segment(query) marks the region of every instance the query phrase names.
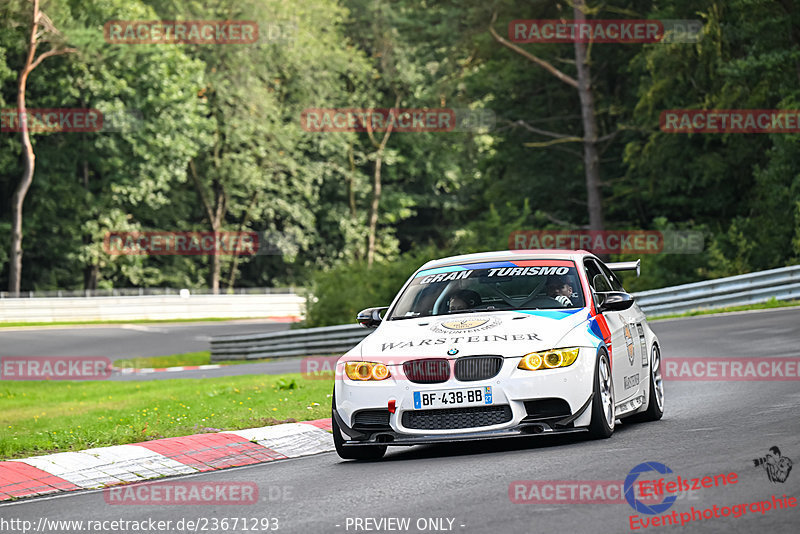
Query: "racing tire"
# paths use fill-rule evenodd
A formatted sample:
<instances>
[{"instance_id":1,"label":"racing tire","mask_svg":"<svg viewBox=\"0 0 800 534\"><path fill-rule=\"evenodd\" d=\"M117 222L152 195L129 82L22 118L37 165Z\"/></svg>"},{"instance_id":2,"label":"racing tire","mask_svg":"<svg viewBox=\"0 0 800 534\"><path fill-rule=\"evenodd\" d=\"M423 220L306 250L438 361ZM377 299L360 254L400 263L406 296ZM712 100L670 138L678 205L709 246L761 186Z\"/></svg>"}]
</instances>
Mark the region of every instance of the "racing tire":
<instances>
[{"instance_id":1,"label":"racing tire","mask_svg":"<svg viewBox=\"0 0 800 534\"><path fill-rule=\"evenodd\" d=\"M591 421L589 427L589 434L592 439L607 439L613 434L615 425L615 400L612 375L608 356L605 350L599 350L597 359L597 363L595 367L594 388L591 411Z\"/></svg>"},{"instance_id":2,"label":"racing tire","mask_svg":"<svg viewBox=\"0 0 800 534\"><path fill-rule=\"evenodd\" d=\"M334 443L337 454L343 459L348 460L354 460L371 461L380 460L384 455L387 449L387 445L363 445L349 446L345 447L343 444L344 440L339 426L335 417L332 417L332 430Z\"/></svg>"},{"instance_id":3,"label":"racing tire","mask_svg":"<svg viewBox=\"0 0 800 534\"><path fill-rule=\"evenodd\" d=\"M654 343L651 353L649 380L649 394L648 407L646 411L631 416L625 419L625 422L630 422L635 423L656 421L661 419L663 415L664 401L664 389L661 368L660 348Z\"/></svg>"}]
</instances>

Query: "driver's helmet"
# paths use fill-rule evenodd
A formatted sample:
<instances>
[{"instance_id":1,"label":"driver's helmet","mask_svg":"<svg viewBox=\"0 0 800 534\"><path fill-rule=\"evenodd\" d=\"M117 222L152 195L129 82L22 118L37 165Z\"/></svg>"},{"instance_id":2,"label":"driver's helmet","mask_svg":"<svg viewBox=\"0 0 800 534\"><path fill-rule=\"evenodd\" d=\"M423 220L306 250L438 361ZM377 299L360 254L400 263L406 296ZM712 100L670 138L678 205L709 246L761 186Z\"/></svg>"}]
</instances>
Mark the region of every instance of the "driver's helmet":
<instances>
[{"instance_id":1,"label":"driver's helmet","mask_svg":"<svg viewBox=\"0 0 800 534\"><path fill-rule=\"evenodd\" d=\"M547 278L546 284L546 289L549 294L553 290L558 289L567 284L572 285L570 280L565 276L556 275L552 275Z\"/></svg>"},{"instance_id":2,"label":"driver's helmet","mask_svg":"<svg viewBox=\"0 0 800 534\"><path fill-rule=\"evenodd\" d=\"M551 292L551 290L559 288L566 284L572 287L573 296L580 286L577 277L570 275L550 275L546 283L546 289L548 296Z\"/></svg>"},{"instance_id":3,"label":"driver's helmet","mask_svg":"<svg viewBox=\"0 0 800 534\"><path fill-rule=\"evenodd\" d=\"M450 296L450 299L454 298L458 298L466 303L468 309L473 309L481 304L481 299L480 295L476 291L467 289L462 289L457 291Z\"/></svg>"}]
</instances>

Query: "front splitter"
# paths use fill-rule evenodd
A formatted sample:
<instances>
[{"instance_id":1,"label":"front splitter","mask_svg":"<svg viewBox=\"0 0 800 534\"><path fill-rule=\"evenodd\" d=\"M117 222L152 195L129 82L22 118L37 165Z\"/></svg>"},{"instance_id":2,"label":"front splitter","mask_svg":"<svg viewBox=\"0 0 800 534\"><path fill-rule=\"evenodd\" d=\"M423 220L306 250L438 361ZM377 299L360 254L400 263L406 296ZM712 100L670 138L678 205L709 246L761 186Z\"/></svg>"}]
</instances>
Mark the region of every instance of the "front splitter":
<instances>
[{"instance_id":1,"label":"front splitter","mask_svg":"<svg viewBox=\"0 0 800 534\"><path fill-rule=\"evenodd\" d=\"M538 424L527 424L499 430L470 432L471 433L425 435L415 436L400 435L392 432L382 432L374 434L371 439L362 441L354 440L347 440L343 442L343 446L363 446L367 445L382 446L409 446L427 444L458 442L519 437L526 437L561 434L580 433L588 431L588 428L572 428L554 429L546 425Z\"/></svg>"}]
</instances>

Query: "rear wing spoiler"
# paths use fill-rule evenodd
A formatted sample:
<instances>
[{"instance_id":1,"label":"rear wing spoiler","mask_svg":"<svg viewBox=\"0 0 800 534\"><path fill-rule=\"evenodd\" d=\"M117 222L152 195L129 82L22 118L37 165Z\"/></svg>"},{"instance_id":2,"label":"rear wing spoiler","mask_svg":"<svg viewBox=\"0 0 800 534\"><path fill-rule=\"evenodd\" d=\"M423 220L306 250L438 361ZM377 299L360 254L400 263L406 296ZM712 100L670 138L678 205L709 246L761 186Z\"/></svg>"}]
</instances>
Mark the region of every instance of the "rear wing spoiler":
<instances>
[{"instance_id":1,"label":"rear wing spoiler","mask_svg":"<svg viewBox=\"0 0 800 534\"><path fill-rule=\"evenodd\" d=\"M607 263L605 265L612 271L635 271L638 278L640 275L640 268L641 260L625 262L621 262Z\"/></svg>"}]
</instances>

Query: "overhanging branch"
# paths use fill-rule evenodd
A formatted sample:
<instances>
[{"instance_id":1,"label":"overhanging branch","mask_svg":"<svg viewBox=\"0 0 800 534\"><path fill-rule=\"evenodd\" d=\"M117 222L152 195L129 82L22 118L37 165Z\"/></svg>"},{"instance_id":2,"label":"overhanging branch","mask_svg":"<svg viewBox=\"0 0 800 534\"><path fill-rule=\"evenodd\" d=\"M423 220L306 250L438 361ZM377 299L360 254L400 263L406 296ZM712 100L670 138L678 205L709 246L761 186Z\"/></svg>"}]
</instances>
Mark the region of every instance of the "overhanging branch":
<instances>
[{"instance_id":1,"label":"overhanging branch","mask_svg":"<svg viewBox=\"0 0 800 534\"><path fill-rule=\"evenodd\" d=\"M523 143L523 146L528 147L537 147L535 148L547 147L558 144L574 142L583 142L584 139L580 137L567 137L569 138L555 139L550 141L540 142L535 142Z\"/></svg>"},{"instance_id":2,"label":"overhanging branch","mask_svg":"<svg viewBox=\"0 0 800 534\"><path fill-rule=\"evenodd\" d=\"M564 73L550 63L537 57L500 36L496 31L493 26L497 18L497 12L494 12L489 27L489 31L493 37L497 42L524 57L547 71L561 81L577 89L578 87L578 81Z\"/></svg>"},{"instance_id":3,"label":"overhanging branch","mask_svg":"<svg viewBox=\"0 0 800 534\"><path fill-rule=\"evenodd\" d=\"M28 69L28 73L29 72L35 69L42 61L48 57L70 53L77 52L78 50L74 48L62 48L60 49L52 49L47 51L43 53L32 63Z\"/></svg>"},{"instance_id":4,"label":"overhanging branch","mask_svg":"<svg viewBox=\"0 0 800 534\"><path fill-rule=\"evenodd\" d=\"M564 134L560 134L532 126L526 122L520 119L512 124L520 126L532 132L539 134L544 135L558 139L574 138L574 136Z\"/></svg>"}]
</instances>

